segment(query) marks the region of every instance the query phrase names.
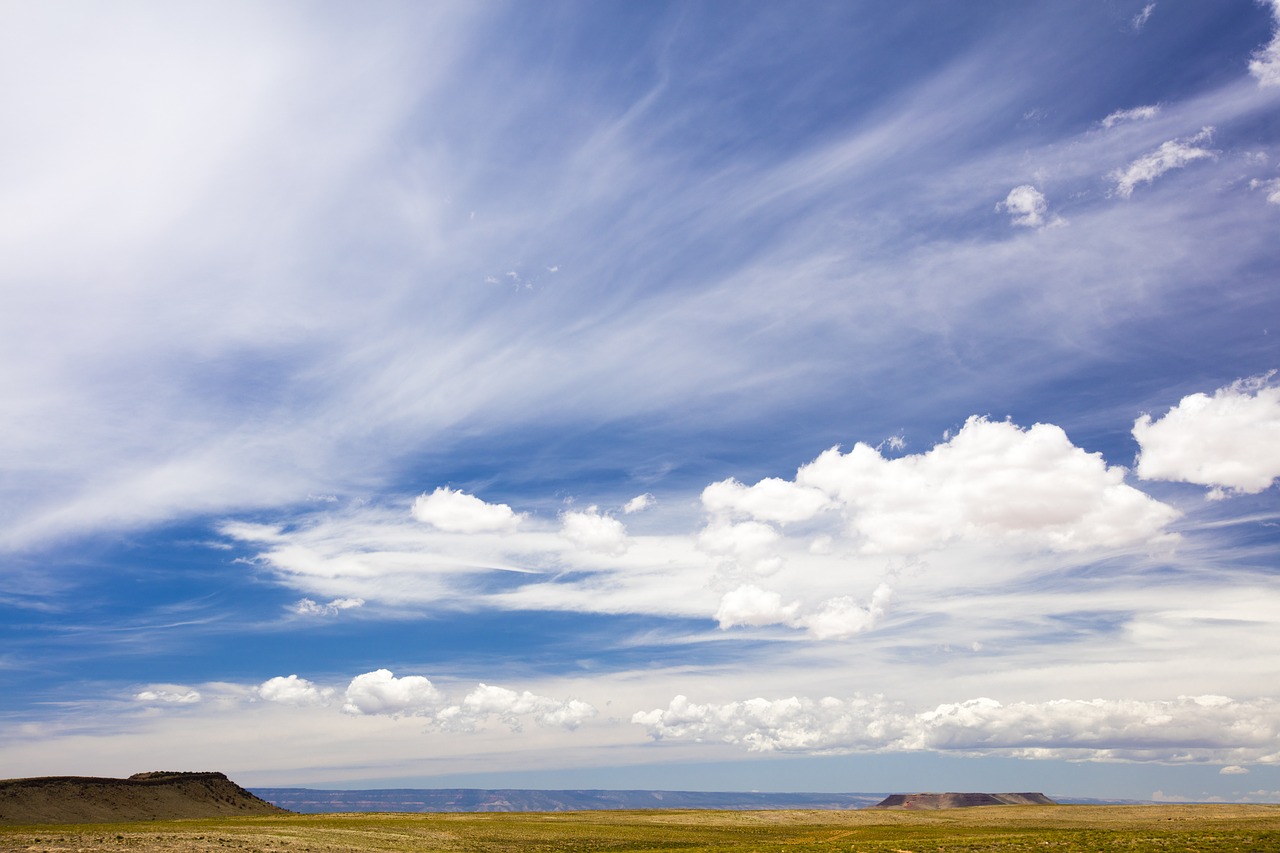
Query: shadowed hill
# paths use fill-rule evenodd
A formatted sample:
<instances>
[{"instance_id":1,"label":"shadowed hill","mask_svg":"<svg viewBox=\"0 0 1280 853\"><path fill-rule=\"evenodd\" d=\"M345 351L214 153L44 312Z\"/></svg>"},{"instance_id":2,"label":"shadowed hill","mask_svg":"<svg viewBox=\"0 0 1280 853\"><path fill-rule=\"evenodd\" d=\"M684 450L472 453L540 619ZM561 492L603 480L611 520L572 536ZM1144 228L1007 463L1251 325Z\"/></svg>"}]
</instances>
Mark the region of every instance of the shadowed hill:
<instances>
[{"instance_id":1,"label":"shadowed hill","mask_svg":"<svg viewBox=\"0 0 1280 853\"><path fill-rule=\"evenodd\" d=\"M0 780L0 824L37 824L119 822L263 814L281 814L285 811L257 797L229 780L224 774L215 772L151 772L137 774L126 779L90 777L46 777Z\"/></svg>"},{"instance_id":2,"label":"shadowed hill","mask_svg":"<svg viewBox=\"0 0 1280 853\"><path fill-rule=\"evenodd\" d=\"M969 792L959 793L950 792L946 793L931 793L897 794L888 797L872 808L893 809L929 810L998 805L1056 805L1055 802L1041 793L991 793Z\"/></svg>"}]
</instances>

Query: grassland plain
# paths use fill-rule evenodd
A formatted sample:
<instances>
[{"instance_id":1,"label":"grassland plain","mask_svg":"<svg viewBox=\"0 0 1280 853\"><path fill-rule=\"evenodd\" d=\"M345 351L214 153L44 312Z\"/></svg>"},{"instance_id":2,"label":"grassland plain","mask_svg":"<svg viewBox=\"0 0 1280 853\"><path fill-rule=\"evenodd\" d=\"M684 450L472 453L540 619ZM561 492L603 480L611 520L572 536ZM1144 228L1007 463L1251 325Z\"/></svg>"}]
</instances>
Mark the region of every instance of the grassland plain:
<instances>
[{"instance_id":1,"label":"grassland plain","mask_svg":"<svg viewBox=\"0 0 1280 853\"><path fill-rule=\"evenodd\" d=\"M878 810L734 812L696 811L605 811L554 813L318 814L99 824L0 827L0 851L135 851L249 853L329 853L333 851L478 851L488 853L559 851L648 851L800 853L823 851L859 851L897 853L984 851L1054 853L1058 851L1280 851L1280 805L1159 805L1153 806L1003 806L923 812Z\"/></svg>"}]
</instances>

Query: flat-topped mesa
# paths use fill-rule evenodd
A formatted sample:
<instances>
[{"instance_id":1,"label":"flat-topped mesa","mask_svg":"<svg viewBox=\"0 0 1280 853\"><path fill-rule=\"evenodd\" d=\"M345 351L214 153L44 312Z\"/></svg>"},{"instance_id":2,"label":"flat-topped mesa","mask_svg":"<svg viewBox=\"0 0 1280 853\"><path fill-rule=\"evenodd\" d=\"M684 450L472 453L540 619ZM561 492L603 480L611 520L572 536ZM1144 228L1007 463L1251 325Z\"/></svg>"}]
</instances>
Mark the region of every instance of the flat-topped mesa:
<instances>
[{"instance_id":1,"label":"flat-topped mesa","mask_svg":"<svg viewBox=\"0 0 1280 853\"><path fill-rule=\"evenodd\" d=\"M224 774L216 772L151 772L137 774L127 779L92 777L46 777L0 780L0 824L91 823L285 813L281 809L259 798L229 780Z\"/></svg>"},{"instance_id":2,"label":"flat-topped mesa","mask_svg":"<svg viewBox=\"0 0 1280 853\"><path fill-rule=\"evenodd\" d=\"M927 810L1002 805L1058 805L1055 801L1038 792L1006 793L961 792L949 792L945 793L922 793L890 795L872 808L893 809Z\"/></svg>"}]
</instances>

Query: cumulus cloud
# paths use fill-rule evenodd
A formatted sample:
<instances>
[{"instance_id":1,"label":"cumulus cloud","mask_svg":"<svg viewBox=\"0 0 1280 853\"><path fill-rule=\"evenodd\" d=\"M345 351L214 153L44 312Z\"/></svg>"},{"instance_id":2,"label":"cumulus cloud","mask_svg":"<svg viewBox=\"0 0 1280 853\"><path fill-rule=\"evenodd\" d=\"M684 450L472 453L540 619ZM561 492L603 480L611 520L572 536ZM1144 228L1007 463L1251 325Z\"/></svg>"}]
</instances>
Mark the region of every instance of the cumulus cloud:
<instances>
[{"instance_id":1,"label":"cumulus cloud","mask_svg":"<svg viewBox=\"0 0 1280 853\"><path fill-rule=\"evenodd\" d=\"M135 694L134 699L140 702L155 704L186 705L202 702L202 695L196 690L179 686L153 687Z\"/></svg>"},{"instance_id":2,"label":"cumulus cloud","mask_svg":"<svg viewBox=\"0 0 1280 853\"><path fill-rule=\"evenodd\" d=\"M801 618L800 623L815 638L821 640L846 638L872 629L887 614L893 591L887 584L882 583L874 591L868 604L859 604L852 596L842 596L828 600L815 612Z\"/></svg>"},{"instance_id":3,"label":"cumulus cloud","mask_svg":"<svg viewBox=\"0 0 1280 853\"><path fill-rule=\"evenodd\" d=\"M1138 475L1145 479L1187 482L1213 487L1212 497L1223 497L1226 491L1251 494L1266 490L1280 475L1280 387L1272 382L1273 373L1262 377L1240 380L1209 395L1198 393L1187 396L1161 418L1154 420L1148 413L1136 421L1132 431L1141 448L1136 468Z\"/></svg>"},{"instance_id":4,"label":"cumulus cloud","mask_svg":"<svg viewBox=\"0 0 1280 853\"><path fill-rule=\"evenodd\" d=\"M795 601L785 605L777 592L765 590L757 586L748 584L740 587L724 595L714 618L722 629L738 626L762 626L776 624L792 624L799 606Z\"/></svg>"},{"instance_id":5,"label":"cumulus cloud","mask_svg":"<svg viewBox=\"0 0 1280 853\"><path fill-rule=\"evenodd\" d=\"M797 483L821 490L841 505L849 527L865 553L913 554L939 548L957 540L1016 539L1062 551L1122 546L1158 540L1178 512L1124 483L1125 468L1107 466L1100 455L1074 446L1060 427L1039 423L1025 430L1011 423L971 417L954 437L925 453L888 459L870 446L858 442L847 454L833 447L797 472Z\"/></svg>"},{"instance_id":6,"label":"cumulus cloud","mask_svg":"<svg viewBox=\"0 0 1280 853\"><path fill-rule=\"evenodd\" d=\"M1042 228L1048 225L1062 224L1063 220L1059 216L1048 217L1048 204L1044 195L1032 185L1021 185L1011 189L1004 201L996 204L996 210L1010 213L1011 224L1024 227Z\"/></svg>"},{"instance_id":7,"label":"cumulus cloud","mask_svg":"<svg viewBox=\"0 0 1280 853\"><path fill-rule=\"evenodd\" d=\"M446 532L470 534L488 532L500 532L514 530L520 523L523 516L514 512L508 504L490 504L472 495L445 487L437 487L432 493L420 495L414 502L412 512L414 518Z\"/></svg>"},{"instance_id":8,"label":"cumulus cloud","mask_svg":"<svg viewBox=\"0 0 1280 853\"><path fill-rule=\"evenodd\" d=\"M1270 0L1276 29L1269 44L1256 53L1250 62L1249 67L1250 73L1258 79L1260 86L1280 86L1280 0Z\"/></svg>"},{"instance_id":9,"label":"cumulus cloud","mask_svg":"<svg viewBox=\"0 0 1280 853\"><path fill-rule=\"evenodd\" d=\"M637 496L627 501L623 508L623 513L630 514L645 511L657 501L652 494L646 493Z\"/></svg>"},{"instance_id":10,"label":"cumulus cloud","mask_svg":"<svg viewBox=\"0 0 1280 853\"><path fill-rule=\"evenodd\" d=\"M1156 117L1160 111L1160 105L1146 105L1128 109L1123 109L1113 112L1104 118L1101 122L1102 127L1109 129L1119 124L1137 121L1145 121Z\"/></svg>"},{"instance_id":11,"label":"cumulus cloud","mask_svg":"<svg viewBox=\"0 0 1280 853\"><path fill-rule=\"evenodd\" d=\"M1161 760L1220 761L1223 756L1252 756L1256 761L1280 762L1274 741L1280 733L1280 704L1271 699L1240 701L1220 696L1185 696L1163 701L1097 699L1004 703L988 698L978 698L914 712L879 696L767 699L761 698L718 704L697 704L680 694L665 708L633 714L632 722L645 727L652 738L712 740L739 745L756 752L841 753L864 751L921 750L1103 760Z\"/></svg>"},{"instance_id":12,"label":"cumulus cloud","mask_svg":"<svg viewBox=\"0 0 1280 853\"><path fill-rule=\"evenodd\" d=\"M300 678L294 673L286 677L279 676L269 679L258 686L256 690L258 697L266 701L298 706L317 706L327 704L335 691L331 688L321 688L308 680Z\"/></svg>"},{"instance_id":13,"label":"cumulus cloud","mask_svg":"<svg viewBox=\"0 0 1280 853\"><path fill-rule=\"evenodd\" d=\"M857 602L852 596L841 596L827 600L810 612L804 612L799 601L785 603L779 593L761 588L753 584L746 584L724 595L714 617L722 630L738 626L758 627L776 625L807 629L811 636L818 640L842 639L873 629L887 612L893 591L887 584L879 584L866 605Z\"/></svg>"},{"instance_id":14,"label":"cumulus cloud","mask_svg":"<svg viewBox=\"0 0 1280 853\"><path fill-rule=\"evenodd\" d=\"M364 599L358 598L336 598L325 604L321 604L309 598L302 598L292 606L293 612L300 615L335 615L344 610L362 607L365 603Z\"/></svg>"},{"instance_id":15,"label":"cumulus cloud","mask_svg":"<svg viewBox=\"0 0 1280 853\"><path fill-rule=\"evenodd\" d=\"M520 731L522 717L531 716L539 726L573 730L598 713L594 706L577 699L562 701L525 691L519 692L506 688L482 683L466 695L461 704L444 710L440 715L443 720L468 727L491 716L497 716L513 730Z\"/></svg>"},{"instance_id":16,"label":"cumulus cloud","mask_svg":"<svg viewBox=\"0 0 1280 853\"><path fill-rule=\"evenodd\" d=\"M397 678L388 669L379 669L372 672L361 674L352 679L345 692L344 712L355 715L425 716L433 714L442 703L444 697L426 677L411 675Z\"/></svg>"},{"instance_id":17,"label":"cumulus cloud","mask_svg":"<svg viewBox=\"0 0 1280 853\"><path fill-rule=\"evenodd\" d=\"M776 552L776 548L782 537L773 526L757 521L730 522L723 519L713 519L698 535L696 541L697 547L704 552L719 558L718 567L725 576L744 574L755 576L766 576L775 573L783 564L783 560Z\"/></svg>"},{"instance_id":18,"label":"cumulus cloud","mask_svg":"<svg viewBox=\"0 0 1280 853\"><path fill-rule=\"evenodd\" d=\"M609 515L601 513L598 507L593 505L582 511L567 511L561 514L561 535L578 547L591 552L613 555L619 555L626 552L628 545L626 530L621 522Z\"/></svg>"},{"instance_id":19,"label":"cumulus cloud","mask_svg":"<svg viewBox=\"0 0 1280 853\"><path fill-rule=\"evenodd\" d=\"M831 499L822 491L777 478L765 478L749 488L733 478L707 485L701 495L702 506L709 512L731 516L753 518L760 521L783 523L806 521L831 506Z\"/></svg>"},{"instance_id":20,"label":"cumulus cloud","mask_svg":"<svg viewBox=\"0 0 1280 853\"><path fill-rule=\"evenodd\" d=\"M545 696L482 683L472 690L459 702L452 702L424 676L396 677L386 668L354 677L346 690L344 712L355 715L412 716L428 718L435 727L455 731L473 731L495 716L513 730L519 731L524 718L530 718L541 727L574 729L598 713L596 707L577 699L559 700Z\"/></svg>"},{"instance_id":21,"label":"cumulus cloud","mask_svg":"<svg viewBox=\"0 0 1280 853\"><path fill-rule=\"evenodd\" d=\"M1206 127L1200 133L1185 139L1167 141L1154 151L1142 156L1125 167L1111 172L1107 177L1115 182L1114 193L1128 199L1139 184L1150 183L1170 170L1182 168L1197 160L1217 158L1217 152L1200 146L1211 139L1214 128Z\"/></svg>"},{"instance_id":22,"label":"cumulus cloud","mask_svg":"<svg viewBox=\"0 0 1280 853\"><path fill-rule=\"evenodd\" d=\"M1228 765L1219 770L1219 775L1247 775L1251 772L1247 768L1237 765Z\"/></svg>"}]
</instances>

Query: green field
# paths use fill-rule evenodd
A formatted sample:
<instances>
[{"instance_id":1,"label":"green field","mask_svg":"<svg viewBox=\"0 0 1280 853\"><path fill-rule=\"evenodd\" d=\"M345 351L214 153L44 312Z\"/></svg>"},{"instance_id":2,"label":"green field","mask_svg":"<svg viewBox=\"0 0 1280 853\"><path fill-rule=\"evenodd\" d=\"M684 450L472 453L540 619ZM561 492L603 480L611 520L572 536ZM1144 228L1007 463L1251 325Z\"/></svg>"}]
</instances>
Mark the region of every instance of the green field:
<instances>
[{"instance_id":1,"label":"green field","mask_svg":"<svg viewBox=\"0 0 1280 853\"><path fill-rule=\"evenodd\" d=\"M1280 851L1280 805L1163 805L1153 806L1005 806L926 812L860 810L763 812L664 811L488 814L329 814L83 825L0 827L0 851L192 851L322 853L333 851L576 851L788 851L892 851L896 853L933 853L937 851L1049 851Z\"/></svg>"}]
</instances>

